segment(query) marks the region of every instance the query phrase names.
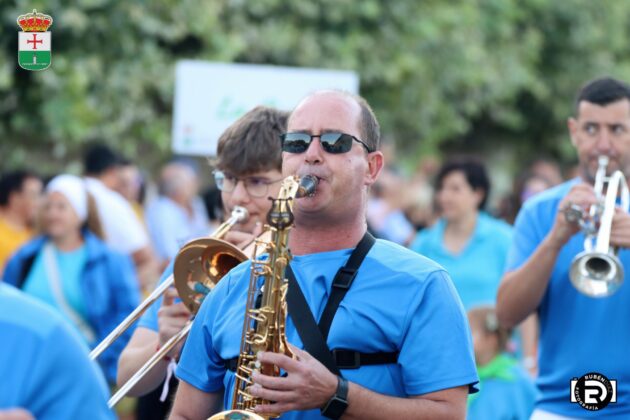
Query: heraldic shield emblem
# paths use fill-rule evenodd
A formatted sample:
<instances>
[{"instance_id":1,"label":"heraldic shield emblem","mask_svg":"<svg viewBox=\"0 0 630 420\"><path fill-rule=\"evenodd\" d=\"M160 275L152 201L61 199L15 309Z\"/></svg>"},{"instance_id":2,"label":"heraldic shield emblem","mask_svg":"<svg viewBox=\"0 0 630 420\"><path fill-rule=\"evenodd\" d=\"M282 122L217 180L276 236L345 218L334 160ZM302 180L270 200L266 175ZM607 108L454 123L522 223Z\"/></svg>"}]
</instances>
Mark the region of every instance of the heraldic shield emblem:
<instances>
[{"instance_id":1,"label":"heraldic shield emblem","mask_svg":"<svg viewBox=\"0 0 630 420\"><path fill-rule=\"evenodd\" d=\"M30 70L44 70L51 66L51 32L47 31L52 24L53 20L50 16L34 11L24 15L20 15L17 19L17 23L21 28L23 32L19 32L18 45L18 63L23 69Z\"/></svg>"}]
</instances>

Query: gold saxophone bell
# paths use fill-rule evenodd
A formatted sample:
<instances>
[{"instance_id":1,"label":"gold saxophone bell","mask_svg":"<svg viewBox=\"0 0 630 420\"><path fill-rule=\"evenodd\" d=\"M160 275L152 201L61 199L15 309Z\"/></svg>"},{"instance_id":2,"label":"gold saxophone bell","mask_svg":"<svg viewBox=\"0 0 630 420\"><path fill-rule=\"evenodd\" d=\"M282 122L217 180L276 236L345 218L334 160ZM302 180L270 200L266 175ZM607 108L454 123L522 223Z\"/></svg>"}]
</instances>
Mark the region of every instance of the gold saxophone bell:
<instances>
[{"instance_id":1,"label":"gold saxophone bell","mask_svg":"<svg viewBox=\"0 0 630 420\"><path fill-rule=\"evenodd\" d=\"M608 157L600 156L595 181L594 190L599 203L591 207L588 216L580 207L572 206L565 211L565 216L569 222L578 223L585 235L584 251L578 254L572 261L569 273L570 280L576 289L587 296L596 298L609 296L615 293L622 285L624 278L624 269L617 255L618 250L610 245L610 236L617 197L621 196L621 205L624 211L628 211L630 196L625 177L621 171L617 170L609 177L605 176L608 163ZM607 184L606 197L603 197L604 184Z\"/></svg>"}]
</instances>

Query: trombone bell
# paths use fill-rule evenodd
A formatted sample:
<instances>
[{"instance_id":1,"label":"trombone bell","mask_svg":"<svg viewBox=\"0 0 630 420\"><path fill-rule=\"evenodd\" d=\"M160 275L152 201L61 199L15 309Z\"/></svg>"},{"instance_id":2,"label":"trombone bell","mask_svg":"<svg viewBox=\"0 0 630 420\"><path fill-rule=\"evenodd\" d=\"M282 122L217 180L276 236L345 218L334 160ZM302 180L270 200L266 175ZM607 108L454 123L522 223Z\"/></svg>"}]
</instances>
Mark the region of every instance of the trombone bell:
<instances>
[{"instance_id":1,"label":"trombone bell","mask_svg":"<svg viewBox=\"0 0 630 420\"><path fill-rule=\"evenodd\" d=\"M248 259L245 253L231 244L223 240L212 238L202 238L188 242L175 257L173 270L175 286L181 299L192 314L197 312L203 299L207 294L219 281L228 272L237 265Z\"/></svg>"},{"instance_id":2,"label":"trombone bell","mask_svg":"<svg viewBox=\"0 0 630 420\"><path fill-rule=\"evenodd\" d=\"M615 293L623 283L624 277L624 270L622 265L616 255L609 253L594 252L584 251L576 256L572 262L569 275L572 283L577 290L590 297L606 297Z\"/></svg>"}]
</instances>

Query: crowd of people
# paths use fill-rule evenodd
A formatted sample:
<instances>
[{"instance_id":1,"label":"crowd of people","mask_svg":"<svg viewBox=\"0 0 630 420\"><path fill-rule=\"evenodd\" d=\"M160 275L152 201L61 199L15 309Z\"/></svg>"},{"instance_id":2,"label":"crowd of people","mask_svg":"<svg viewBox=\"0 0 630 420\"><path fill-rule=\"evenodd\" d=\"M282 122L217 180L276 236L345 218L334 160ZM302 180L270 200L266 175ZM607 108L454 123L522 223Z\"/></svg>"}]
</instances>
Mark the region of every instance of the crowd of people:
<instances>
[{"instance_id":1,"label":"crowd of people","mask_svg":"<svg viewBox=\"0 0 630 420\"><path fill-rule=\"evenodd\" d=\"M245 397L261 399L253 410L260 415L281 414L282 419L322 419L445 418L558 420L580 418L629 418L630 364L627 360L630 289L624 284L612 295L597 299L576 289L569 279L573 258L584 249L586 231L565 215L570 207L601 221L595 211L601 204L595 186L600 156L608 157L607 175L617 170L630 177L630 87L619 79L599 78L579 88L568 130L580 164L564 178L558 164L546 158L530 163L515 176L512 191L493 199L489 163L470 155L447 156L440 165L427 159L410 178L402 175L384 153L377 116L363 98L341 91L318 91L303 99L291 113L260 106L243 115L222 134L210 169L183 158L174 158L162 167L154 183L142 169L102 142L93 142L85 149L82 175L63 173L45 177L30 169L6 171L0 179L0 419L39 418L202 419L237 406ZM288 317L280 333L290 344L290 352L259 351L257 366L278 366L282 375L257 367L249 373L248 397L234 390L253 263L246 261L232 268L208 294L195 315L172 286L145 310L140 319L93 361L88 354L154 290L174 276L174 262L181 248L192 239L206 237L236 209L243 208L248 216L228 230L222 240L243 250L263 235L269 211L286 175L317 177L316 193L294 200L292 227L287 244L292 256L289 268ZM129 392L131 406L114 411L106 405L111 391L123 385L176 334L186 327L194 317L188 337L175 345ZM630 264L630 214L618 208L612 217L610 247L618 247L621 270ZM588 373L610 379L594 385Z\"/></svg>"}]
</instances>

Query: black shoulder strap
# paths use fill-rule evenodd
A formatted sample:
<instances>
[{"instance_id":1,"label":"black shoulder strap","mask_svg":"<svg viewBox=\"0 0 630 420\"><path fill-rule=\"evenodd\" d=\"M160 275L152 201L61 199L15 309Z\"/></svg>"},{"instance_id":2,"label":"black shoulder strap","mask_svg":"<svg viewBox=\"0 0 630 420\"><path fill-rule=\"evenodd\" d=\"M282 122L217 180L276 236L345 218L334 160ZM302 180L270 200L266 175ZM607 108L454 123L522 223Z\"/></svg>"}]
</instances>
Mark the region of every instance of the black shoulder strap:
<instances>
[{"instance_id":1,"label":"black shoulder strap","mask_svg":"<svg viewBox=\"0 0 630 420\"><path fill-rule=\"evenodd\" d=\"M318 327L293 272L289 264L286 270L286 276L288 280L287 306L297 331L304 345L305 350L327 367L333 374L342 375L326 343L329 330L335 314L343 298L348 291L357 273L359 267L375 241L371 234L366 233L352 253L345 266L338 271L333 281L333 285L330 296L321 318L319 326Z\"/></svg>"},{"instance_id":2,"label":"black shoulder strap","mask_svg":"<svg viewBox=\"0 0 630 420\"><path fill-rule=\"evenodd\" d=\"M318 324L325 342L327 340L332 321L339 306L345 295L348 291L356 276L359 268L368 252L375 243L375 239L370 233L366 233L358 244L345 265L336 274L332 284L332 289L325 308Z\"/></svg>"}]
</instances>

